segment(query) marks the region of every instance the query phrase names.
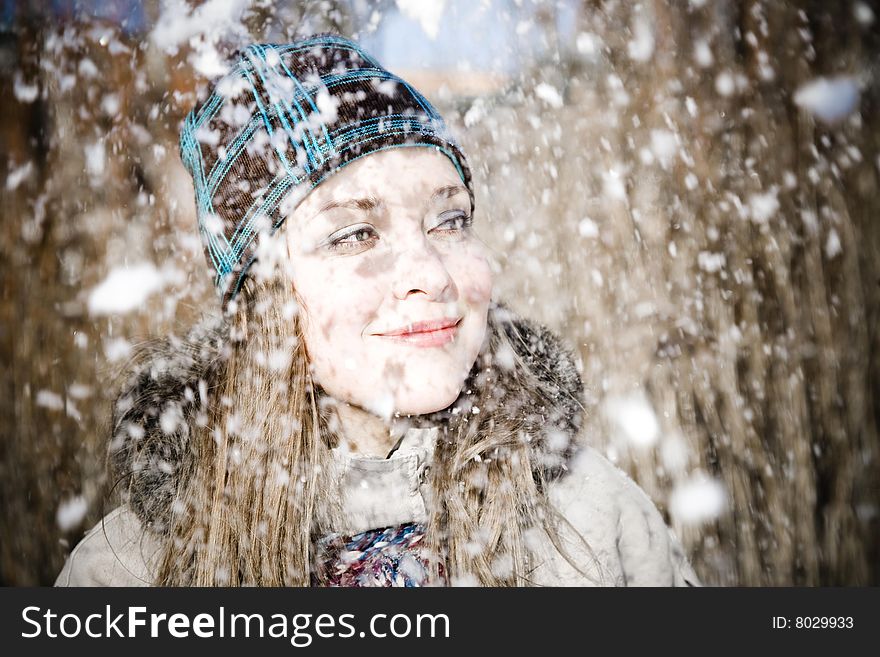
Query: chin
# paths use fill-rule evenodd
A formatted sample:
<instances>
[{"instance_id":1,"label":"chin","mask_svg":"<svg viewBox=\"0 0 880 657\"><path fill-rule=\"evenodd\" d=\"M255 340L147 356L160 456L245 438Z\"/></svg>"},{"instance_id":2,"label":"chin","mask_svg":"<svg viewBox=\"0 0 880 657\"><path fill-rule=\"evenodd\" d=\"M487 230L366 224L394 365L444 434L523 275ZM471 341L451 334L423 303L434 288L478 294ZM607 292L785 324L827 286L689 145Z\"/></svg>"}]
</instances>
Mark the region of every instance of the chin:
<instances>
[{"instance_id":1,"label":"chin","mask_svg":"<svg viewBox=\"0 0 880 657\"><path fill-rule=\"evenodd\" d=\"M406 396L398 401L396 405L396 411L401 414L412 415L422 415L431 413L445 409L453 403L458 397L461 391L460 387L445 394L439 394L435 388L424 395L418 396Z\"/></svg>"}]
</instances>

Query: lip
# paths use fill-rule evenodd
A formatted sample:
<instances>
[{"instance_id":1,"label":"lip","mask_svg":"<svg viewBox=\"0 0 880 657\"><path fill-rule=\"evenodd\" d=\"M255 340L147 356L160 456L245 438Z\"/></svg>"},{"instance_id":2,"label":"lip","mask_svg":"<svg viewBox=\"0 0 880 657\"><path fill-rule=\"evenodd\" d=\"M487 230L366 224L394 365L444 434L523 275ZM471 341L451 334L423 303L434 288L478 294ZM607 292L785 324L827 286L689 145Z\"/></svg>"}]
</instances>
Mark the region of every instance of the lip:
<instances>
[{"instance_id":1,"label":"lip","mask_svg":"<svg viewBox=\"0 0 880 657\"><path fill-rule=\"evenodd\" d=\"M440 320L434 320L414 323L403 328L376 335L396 342L424 347L432 347L441 346L453 340L457 332L458 325L463 318L445 318Z\"/></svg>"},{"instance_id":2,"label":"lip","mask_svg":"<svg viewBox=\"0 0 880 657\"><path fill-rule=\"evenodd\" d=\"M404 327L378 334L385 337L413 335L413 334L433 332L457 326L462 319L460 316L459 318L443 318L438 320L434 320L415 322Z\"/></svg>"}]
</instances>

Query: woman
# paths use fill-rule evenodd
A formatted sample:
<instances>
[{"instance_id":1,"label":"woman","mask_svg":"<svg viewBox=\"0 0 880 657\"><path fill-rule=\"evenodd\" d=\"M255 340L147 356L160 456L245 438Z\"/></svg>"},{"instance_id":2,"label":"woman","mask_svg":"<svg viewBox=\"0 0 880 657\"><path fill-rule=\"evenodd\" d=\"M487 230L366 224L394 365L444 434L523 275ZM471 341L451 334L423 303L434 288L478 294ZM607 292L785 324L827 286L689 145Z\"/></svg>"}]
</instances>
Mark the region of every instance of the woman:
<instances>
[{"instance_id":1,"label":"woman","mask_svg":"<svg viewBox=\"0 0 880 657\"><path fill-rule=\"evenodd\" d=\"M222 300L223 320L196 327L184 341L161 341L145 357L115 406L110 460L127 502L105 517L75 548L58 579L58 585L277 585L408 586L431 585L698 585L698 580L658 512L643 491L577 436L582 423L581 384L573 356L549 330L518 317L492 298L492 278L485 247L472 231L474 199L470 168L429 101L347 39L324 34L291 45L251 45L183 124L180 153L194 181L201 233Z\"/></svg>"}]
</instances>

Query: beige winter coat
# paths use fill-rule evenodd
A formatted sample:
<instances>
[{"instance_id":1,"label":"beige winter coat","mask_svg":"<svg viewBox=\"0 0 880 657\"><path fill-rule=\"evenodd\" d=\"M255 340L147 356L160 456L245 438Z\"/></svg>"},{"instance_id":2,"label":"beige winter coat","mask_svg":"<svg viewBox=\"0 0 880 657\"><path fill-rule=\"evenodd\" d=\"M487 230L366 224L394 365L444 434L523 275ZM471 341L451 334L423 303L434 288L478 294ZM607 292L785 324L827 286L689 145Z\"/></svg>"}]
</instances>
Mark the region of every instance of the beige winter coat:
<instances>
[{"instance_id":1,"label":"beige winter coat","mask_svg":"<svg viewBox=\"0 0 880 657\"><path fill-rule=\"evenodd\" d=\"M579 566L588 573L589 579L578 573L542 535L539 548L541 560L529 578L540 586L673 586L700 585L682 549L647 495L625 474L592 448L585 448L572 460L570 472L552 483L548 491L551 501L583 536L595 556L590 555L578 540L571 539L568 545ZM387 460L334 453L345 473L344 486L346 493L344 508L348 526L341 529L350 535L371 529L427 520L424 493L424 469L431 461L437 429L409 429L399 449ZM57 580L56 586L150 586L160 546L150 533L143 531L139 519L128 507L121 506L104 517L74 549Z\"/></svg>"},{"instance_id":2,"label":"beige winter coat","mask_svg":"<svg viewBox=\"0 0 880 657\"><path fill-rule=\"evenodd\" d=\"M680 545L647 495L628 477L588 445L588 437L581 435L583 405L580 401L583 392L576 359L560 338L542 325L517 316L501 303L491 308L488 336L506 332L519 356L538 376L537 384L525 387L512 369L496 366L493 390L500 392L501 408L515 409L530 436L537 463L545 456L560 457L547 489L550 500L586 542L568 529L562 534L565 551L585 574L580 574L553 546L543 532L528 543L537 564L528 577L534 584L547 586L590 585L699 585ZM114 431L109 448L116 478L129 481L132 504L110 512L74 549L55 584L65 586L111 585L122 586L148 585L153 581L159 547L156 537L142 529L142 518L161 518L168 510L179 482L174 481L175 461L188 458L187 442L193 430L191 423L205 405L205 392L213 389L216 365L223 357L228 328L221 324L195 328L185 340L168 340L135 372L114 406ZM387 459L356 456L333 450L342 481L344 523L335 531L348 535L410 522L426 522L425 469L431 465L440 425L432 421L407 431L399 448ZM173 432L163 425L162 418L169 415L185 418ZM475 385L469 378L460 397L463 401ZM562 453L553 452L561 434L566 438ZM510 361L490 353L490 363ZM471 376L479 373L479 358ZM494 339L486 345L502 344Z\"/></svg>"}]
</instances>

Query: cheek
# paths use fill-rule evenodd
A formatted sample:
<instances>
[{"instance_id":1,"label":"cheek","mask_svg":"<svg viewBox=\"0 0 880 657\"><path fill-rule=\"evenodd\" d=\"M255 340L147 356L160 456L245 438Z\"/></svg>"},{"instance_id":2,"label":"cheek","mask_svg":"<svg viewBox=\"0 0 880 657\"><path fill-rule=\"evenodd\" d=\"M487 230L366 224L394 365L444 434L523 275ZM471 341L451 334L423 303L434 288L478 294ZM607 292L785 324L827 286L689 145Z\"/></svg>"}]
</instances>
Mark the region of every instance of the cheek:
<instances>
[{"instance_id":1,"label":"cheek","mask_svg":"<svg viewBox=\"0 0 880 657\"><path fill-rule=\"evenodd\" d=\"M374 313L380 299L378 282L375 277L366 277L333 261L322 261L305 258L297 263L294 283L304 308L304 329L307 341L329 343L338 338L352 338L356 327L363 327Z\"/></svg>"},{"instance_id":2,"label":"cheek","mask_svg":"<svg viewBox=\"0 0 880 657\"><path fill-rule=\"evenodd\" d=\"M470 304L477 305L488 302L492 294L493 282L493 275L488 261L481 249L473 249L458 256L452 257L447 264L448 269L453 277L461 295L467 299Z\"/></svg>"}]
</instances>

